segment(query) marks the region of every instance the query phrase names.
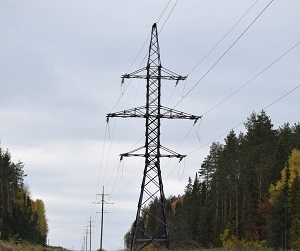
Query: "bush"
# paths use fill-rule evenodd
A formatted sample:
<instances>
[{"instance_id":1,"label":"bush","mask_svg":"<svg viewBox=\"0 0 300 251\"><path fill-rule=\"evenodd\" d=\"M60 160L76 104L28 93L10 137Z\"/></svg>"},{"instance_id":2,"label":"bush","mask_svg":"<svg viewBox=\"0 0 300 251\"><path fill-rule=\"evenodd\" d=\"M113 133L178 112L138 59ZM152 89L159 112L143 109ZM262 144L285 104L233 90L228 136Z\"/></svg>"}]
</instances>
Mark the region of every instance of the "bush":
<instances>
[{"instance_id":1,"label":"bush","mask_svg":"<svg viewBox=\"0 0 300 251\"><path fill-rule=\"evenodd\" d=\"M222 242L222 246L227 249L228 248L230 249L239 246L239 242L237 238L233 235L230 235L230 233L229 229L225 229L223 233L223 234L220 235L220 238Z\"/></svg>"}]
</instances>

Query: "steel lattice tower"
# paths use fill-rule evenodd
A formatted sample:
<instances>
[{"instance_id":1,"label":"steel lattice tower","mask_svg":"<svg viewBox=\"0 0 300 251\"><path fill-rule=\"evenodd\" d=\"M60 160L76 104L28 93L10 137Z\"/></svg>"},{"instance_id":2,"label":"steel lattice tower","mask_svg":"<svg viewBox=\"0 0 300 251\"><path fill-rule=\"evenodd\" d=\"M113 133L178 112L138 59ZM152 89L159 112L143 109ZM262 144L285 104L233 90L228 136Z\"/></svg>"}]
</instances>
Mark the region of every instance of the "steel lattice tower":
<instances>
[{"instance_id":1,"label":"steel lattice tower","mask_svg":"<svg viewBox=\"0 0 300 251\"><path fill-rule=\"evenodd\" d=\"M166 69L161 66L157 27L156 22L152 28L148 59L147 66L132 73L123 75L121 79L130 78L139 78L146 79L147 83L146 88L146 106L143 106L118 112L107 114L107 120L110 117L120 117L124 118L128 117L141 118L146 118L145 145L127 153L120 154L121 158L133 156L140 156L145 158L145 165L136 217L133 228L131 250L140 250L151 243L156 247L163 246L169 250L169 237L165 205L165 197L163 189L163 183L161 174L160 157L175 157L181 159L187 155L181 155L161 145L160 138L160 127L162 118L173 119L188 119L196 121L202 116L196 116L165 107L161 105L161 80L175 80L177 81L187 79L185 77L178 75ZM159 206L158 210L146 210L147 203L156 200ZM148 226L144 226L145 218L147 218ZM144 149L143 153L139 152Z\"/></svg>"}]
</instances>

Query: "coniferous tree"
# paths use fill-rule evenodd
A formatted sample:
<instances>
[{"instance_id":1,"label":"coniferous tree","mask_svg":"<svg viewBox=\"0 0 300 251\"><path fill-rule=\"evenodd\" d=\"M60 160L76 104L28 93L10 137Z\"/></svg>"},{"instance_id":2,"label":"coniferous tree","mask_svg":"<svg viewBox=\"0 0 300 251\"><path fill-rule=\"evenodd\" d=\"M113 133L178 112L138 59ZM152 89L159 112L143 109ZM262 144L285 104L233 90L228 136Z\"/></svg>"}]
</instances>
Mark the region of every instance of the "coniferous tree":
<instances>
[{"instance_id":1,"label":"coniferous tree","mask_svg":"<svg viewBox=\"0 0 300 251\"><path fill-rule=\"evenodd\" d=\"M252 113L245 124L246 132L237 136L233 130L226 136L224 144L215 142L211 145L209 153L202 162L194 180L189 177L183 196L173 196L167 199L167 211L170 234L171 246L184 248L220 246L224 244L226 248L234 248L252 245L254 249L265 244L267 240L270 247L281 248L299 248L300 226L300 198L299 175L295 172L297 165L291 160L297 160L296 148L300 147L300 123L291 126L287 123L275 130L269 116L263 110L260 114ZM150 204L145 211L144 220L144 226L150 226L147 216L147 210L153 210L154 206Z\"/></svg>"},{"instance_id":2,"label":"coniferous tree","mask_svg":"<svg viewBox=\"0 0 300 251\"><path fill-rule=\"evenodd\" d=\"M0 146L0 225L1 239L7 240L14 238L15 240L22 239L32 243L37 243L45 245L47 237L48 231L47 221L45 213L45 208L43 203L40 199L35 202L31 199L28 187L24 185L24 164L20 161L16 164L12 162L11 155L8 150L4 152Z\"/></svg>"},{"instance_id":3,"label":"coniferous tree","mask_svg":"<svg viewBox=\"0 0 300 251\"><path fill-rule=\"evenodd\" d=\"M248 240L255 240L259 241L263 239L267 227L265 222L261 220L261 215L267 215L266 211L261 212L262 208L268 209L263 204L267 201L269 185L273 182L271 173L273 172L274 147L276 140L276 134L271 120L263 110L260 114L252 113L245 124L247 132L242 143L243 151L243 157L241 175L243 185L242 204L242 213L243 211L241 222L243 231L242 235Z\"/></svg>"}]
</instances>

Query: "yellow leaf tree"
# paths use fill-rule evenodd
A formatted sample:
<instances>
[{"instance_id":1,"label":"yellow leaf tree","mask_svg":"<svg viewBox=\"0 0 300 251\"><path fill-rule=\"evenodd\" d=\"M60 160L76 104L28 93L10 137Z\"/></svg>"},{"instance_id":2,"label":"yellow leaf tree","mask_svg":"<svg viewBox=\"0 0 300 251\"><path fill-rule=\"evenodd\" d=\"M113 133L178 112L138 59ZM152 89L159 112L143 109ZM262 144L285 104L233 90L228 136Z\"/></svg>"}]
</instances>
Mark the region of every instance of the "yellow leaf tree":
<instances>
[{"instance_id":1,"label":"yellow leaf tree","mask_svg":"<svg viewBox=\"0 0 300 251\"><path fill-rule=\"evenodd\" d=\"M300 150L294 149L285 166L281 172L281 178L276 183L271 185L269 190L270 194L271 214L272 218L270 228L270 244L277 246L281 245L282 248L300 248Z\"/></svg>"}]
</instances>

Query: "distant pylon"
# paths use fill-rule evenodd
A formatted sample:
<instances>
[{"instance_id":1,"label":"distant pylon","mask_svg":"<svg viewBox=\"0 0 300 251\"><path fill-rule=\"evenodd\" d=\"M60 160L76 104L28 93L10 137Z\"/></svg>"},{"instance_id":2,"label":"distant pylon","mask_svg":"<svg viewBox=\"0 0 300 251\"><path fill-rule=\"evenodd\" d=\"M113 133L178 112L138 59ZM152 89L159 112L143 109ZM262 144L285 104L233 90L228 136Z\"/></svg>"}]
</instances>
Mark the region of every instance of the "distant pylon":
<instances>
[{"instance_id":1,"label":"distant pylon","mask_svg":"<svg viewBox=\"0 0 300 251\"><path fill-rule=\"evenodd\" d=\"M101 204L101 216L100 233L100 246L99 251L103 251L102 245L103 241L103 220L104 208L104 204L112 204L114 203L109 203L104 200L104 196L110 195L108 194L104 194L104 187L103 185L102 194L98 194L96 195L101 195L102 198L101 201L95 202L92 203L97 204Z\"/></svg>"},{"instance_id":2,"label":"distant pylon","mask_svg":"<svg viewBox=\"0 0 300 251\"><path fill-rule=\"evenodd\" d=\"M166 214L165 196L163 189L163 184L161 174L160 157L175 157L181 159L187 156L177 153L161 145L160 140L160 133L161 118L174 119L188 119L197 121L202 116L196 116L165 107L161 105L161 80L175 80L177 81L187 79L185 77L178 75L166 69L161 66L157 27L156 22L152 27L148 59L147 66L132 73L123 75L121 79L130 78L141 78L147 80L146 91L146 105L139 107L119 112L111 113L107 114L107 120L110 117L125 117L146 118L145 145L127 153L120 154L121 158L133 156L140 156L145 158L145 165L136 217L133 228L131 246L131 250L140 250L151 243L155 249L163 246L169 250L169 235ZM159 207L157 211L146 210L146 206L149 202L157 200ZM148 225L143 224L147 220ZM144 152L141 152L144 148Z\"/></svg>"}]
</instances>

